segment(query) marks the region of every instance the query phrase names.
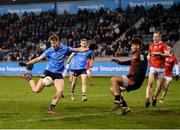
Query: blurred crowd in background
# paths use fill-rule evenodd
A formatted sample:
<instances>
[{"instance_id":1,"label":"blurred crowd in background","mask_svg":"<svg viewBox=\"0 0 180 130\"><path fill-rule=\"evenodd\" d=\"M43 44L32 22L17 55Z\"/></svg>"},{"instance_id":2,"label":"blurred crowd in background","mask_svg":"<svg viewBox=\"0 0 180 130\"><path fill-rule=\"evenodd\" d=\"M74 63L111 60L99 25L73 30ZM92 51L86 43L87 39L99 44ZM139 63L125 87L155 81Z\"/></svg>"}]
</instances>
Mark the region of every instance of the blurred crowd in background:
<instances>
[{"instance_id":1,"label":"blurred crowd in background","mask_svg":"<svg viewBox=\"0 0 180 130\"><path fill-rule=\"evenodd\" d=\"M64 10L64 14L57 14L53 11L43 12L38 15L31 13L24 13L23 17L15 14L8 14L0 15L0 61L14 61L29 60L42 54L42 52L48 48L49 44L47 40L50 35L55 32L60 36L62 42L72 47L78 47L81 38L87 38L90 45L94 45L94 55L97 57L105 57L110 56L114 57L125 56L130 56L130 47L129 43L132 38L136 36L141 37L145 44L145 49L147 49L149 44L152 40L152 33L157 30L163 33L163 40L167 42L172 45L176 43L179 39L180 33L179 19L180 19L180 4L175 4L169 9L165 9L160 5L155 6L147 10L145 10L143 6L139 7L138 6L133 8L128 7L124 11L119 8L115 10L111 11L107 9L102 8L96 12L90 12L87 10L80 10L75 14L70 14ZM133 25L139 23L138 29ZM143 18L144 19L142 22L138 23L138 21ZM121 35L125 35L123 39Z\"/></svg>"}]
</instances>

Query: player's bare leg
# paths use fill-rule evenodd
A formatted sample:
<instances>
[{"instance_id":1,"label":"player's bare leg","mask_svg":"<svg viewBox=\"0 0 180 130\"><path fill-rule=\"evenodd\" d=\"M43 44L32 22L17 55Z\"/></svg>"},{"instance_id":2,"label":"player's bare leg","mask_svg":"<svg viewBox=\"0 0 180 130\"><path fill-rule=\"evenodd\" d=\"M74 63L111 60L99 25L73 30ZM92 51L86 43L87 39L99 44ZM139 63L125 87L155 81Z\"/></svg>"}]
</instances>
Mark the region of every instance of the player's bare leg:
<instances>
[{"instance_id":1,"label":"player's bare leg","mask_svg":"<svg viewBox=\"0 0 180 130\"><path fill-rule=\"evenodd\" d=\"M83 103L85 101L87 101L87 93L86 95L87 87L87 74L81 74L82 86L82 99Z\"/></svg>"},{"instance_id":2,"label":"player's bare leg","mask_svg":"<svg viewBox=\"0 0 180 130\"><path fill-rule=\"evenodd\" d=\"M163 81L163 79L160 75L157 80L157 86L155 90L154 95L152 98L152 106L154 106L155 108L156 104L157 98L160 93Z\"/></svg>"},{"instance_id":3,"label":"player's bare leg","mask_svg":"<svg viewBox=\"0 0 180 130\"><path fill-rule=\"evenodd\" d=\"M111 93L114 97L114 90L112 86L111 85L110 90Z\"/></svg>"},{"instance_id":4,"label":"player's bare leg","mask_svg":"<svg viewBox=\"0 0 180 130\"><path fill-rule=\"evenodd\" d=\"M116 77L112 77L111 80L111 88L112 88L115 99L114 100L114 104L111 110L113 111L121 107L120 104L120 85L123 84L123 80L121 76L114 76Z\"/></svg>"},{"instance_id":5,"label":"player's bare leg","mask_svg":"<svg viewBox=\"0 0 180 130\"><path fill-rule=\"evenodd\" d=\"M127 105L126 101L125 101L123 96L122 93L122 92L126 90L127 89L124 89L120 86L123 86L123 77L121 76L116 76L111 78L111 82L112 86L111 87L111 91L113 94L115 98L114 103L114 104L111 110L113 111L117 109L122 107L122 114L126 114L126 113L130 112L130 110Z\"/></svg>"},{"instance_id":6,"label":"player's bare leg","mask_svg":"<svg viewBox=\"0 0 180 130\"><path fill-rule=\"evenodd\" d=\"M43 90L44 86L43 83L43 79L39 79L39 82L38 80L37 85L34 80L30 80L29 83L33 92L38 93L39 93Z\"/></svg>"},{"instance_id":7,"label":"player's bare leg","mask_svg":"<svg viewBox=\"0 0 180 130\"><path fill-rule=\"evenodd\" d=\"M48 110L48 113L51 114L57 115L59 113L55 112L54 111L55 105L57 104L59 100L62 96L62 94L64 87L64 79L55 79L54 81L54 85L56 89L56 92L54 98L53 98L50 106Z\"/></svg>"},{"instance_id":8,"label":"player's bare leg","mask_svg":"<svg viewBox=\"0 0 180 130\"><path fill-rule=\"evenodd\" d=\"M74 98L75 94L74 96L75 90L75 89L77 81L77 77L73 76L71 84L71 100L74 100L75 96Z\"/></svg>"},{"instance_id":9,"label":"player's bare leg","mask_svg":"<svg viewBox=\"0 0 180 130\"><path fill-rule=\"evenodd\" d=\"M70 85L71 85L73 78L73 72L70 71L69 74L69 79Z\"/></svg>"},{"instance_id":10,"label":"player's bare leg","mask_svg":"<svg viewBox=\"0 0 180 130\"><path fill-rule=\"evenodd\" d=\"M32 78L32 75L30 74L25 74L21 75L21 77L27 80L28 80L30 86L33 92L38 93L42 91L44 87L43 83L43 79L40 78L37 84L35 82Z\"/></svg>"},{"instance_id":11,"label":"player's bare leg","mask_svg":"<svg viewBox=\"0 0 180 130\"><path fill-rule=\"evenodd\" d=\"M146 99L145 106L148 107L149 107L150 103L150 97L151 89L152 89L155 78L155 74L150 72L149 74L149 78L148 83L146 90Z\"/></svg>"},{"instance_id":12,"label":"player's bare leg","mask_svg":"<svg viewBox=\"0 0 180 130\"><path fill-rule=\"evenodd\" d=\"M159 101L161 103L163 103L163 101L167 93L169 87L171 83L171 81L165 80L163 86L163 91Z\"/></svg>"}]
</instances>

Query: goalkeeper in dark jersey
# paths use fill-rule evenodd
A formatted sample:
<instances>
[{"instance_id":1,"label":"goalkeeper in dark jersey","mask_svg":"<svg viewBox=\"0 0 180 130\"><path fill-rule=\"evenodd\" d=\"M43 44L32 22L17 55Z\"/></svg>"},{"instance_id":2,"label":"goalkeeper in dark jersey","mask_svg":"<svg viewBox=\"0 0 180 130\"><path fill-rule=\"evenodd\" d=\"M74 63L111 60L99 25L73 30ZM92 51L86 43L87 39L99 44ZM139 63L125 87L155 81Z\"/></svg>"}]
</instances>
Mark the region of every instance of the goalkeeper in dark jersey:
<instances>
[{"instance_id":1,"label":"goalkeeper in dark jersey","mask_svg":"<svg viewBox=\"0 0 180 130\"><path fill-rule=\"evenodd\" d=\"M147 68L147 60L146 55L142 52L141 48L142 46L142 42L140 39L136 38L131 41L131 50L133 54L133 56L131 60L127 61L123 61L123 62L116 59L114 59L111 61L118 63L116 64L125 65L131 65L130 68L129 73L128 75L124 75L116 76L111 78L111 82L112 86L111 85L111 90L115 98L113 108L112 106L112 110L115 110L119 108L122 108L122 114L125 114L131 111L131 110L128 106L122 94L123 91L129 91L127 92L134 90L139 89L143 83L143 81L144 81Z\"/></svg>"}]
</instances>

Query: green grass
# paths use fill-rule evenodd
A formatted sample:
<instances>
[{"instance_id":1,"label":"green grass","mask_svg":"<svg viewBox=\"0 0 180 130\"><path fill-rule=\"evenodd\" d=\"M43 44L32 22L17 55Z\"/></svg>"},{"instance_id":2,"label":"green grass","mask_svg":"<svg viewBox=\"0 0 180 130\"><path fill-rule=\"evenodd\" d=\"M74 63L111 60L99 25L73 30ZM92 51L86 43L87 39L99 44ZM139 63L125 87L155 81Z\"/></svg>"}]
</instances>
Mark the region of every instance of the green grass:
<instances>
[{"instance_id":1,"label":"green grass","mask_svg":"<svg viewBox=\"0 0 180 130\"><path fill-rule=\"evenodd\" d=\"M132 128L180 128L180 97L179 99L180 91L180 82L173 81L169 90L164 104L157 104L156 110L151 107L149 111L146 110L144 106L145 96L145 90L147 83L147 78L142 87L138 90L129 93L125 93L125 97L128 103L132 110L132 112L124 116L120 114L120 110L116 112L112 113L110 110L112 106L114 99L109 90L110 86L110 77L95 77L93 78L95 85L92 87L88 86L88 102L81 102L81 93L80 80L76 89L76 94L75 101L70 101L70 87L67 78L65 84L65 92L64 90L65 98L60 100L56 107L56 111L60 113L60 115L56 116L49 115L46 113L49 106L52 98L54 95L55 89L52 87L46 87L41 93L37 94L33 93L28 85L27 81L24 80L17 77L2 77L1 75L0 80L0 128L14 128L18 129L22 128L26 129L31 128L41 129L39 128L54 129L59 128L77 129L81 128L82 129L109 129ZM36 81L39 78L35 77Z\"/></svg>"}]
</instances>

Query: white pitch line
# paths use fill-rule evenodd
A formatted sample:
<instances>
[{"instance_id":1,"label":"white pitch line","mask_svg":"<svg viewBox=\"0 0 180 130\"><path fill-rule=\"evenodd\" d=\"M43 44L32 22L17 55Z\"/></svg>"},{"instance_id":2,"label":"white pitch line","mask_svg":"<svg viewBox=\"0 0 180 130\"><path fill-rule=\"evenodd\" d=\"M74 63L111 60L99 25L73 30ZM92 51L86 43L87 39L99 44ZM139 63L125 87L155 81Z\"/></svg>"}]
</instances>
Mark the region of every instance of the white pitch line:
<instances>
[{"instance_id":1,"label":"white pitch line","mask_svg":"<svg viewBox=\"0 0 180 130\"><path fill-rule=\"evenodd\" d=\"M99 113L85 114L74 115L68 116L61 116L61 115L57 117L58 116L54 117L50 117L38 119L33 119L23 120L19 120L12 122L5 122L8 123L26 123L40 121L55 120L59 119L72 118L76 118L88 116L93 116L104 115L109 113L111 112L102 112L104 113ZM0 123L2 123L1 121Z\"/></svg>"}]
</instances>

